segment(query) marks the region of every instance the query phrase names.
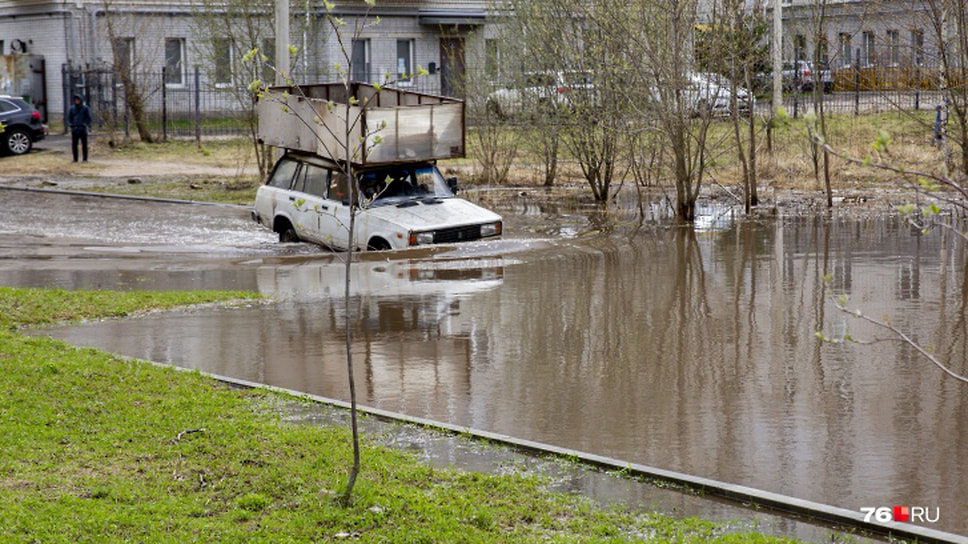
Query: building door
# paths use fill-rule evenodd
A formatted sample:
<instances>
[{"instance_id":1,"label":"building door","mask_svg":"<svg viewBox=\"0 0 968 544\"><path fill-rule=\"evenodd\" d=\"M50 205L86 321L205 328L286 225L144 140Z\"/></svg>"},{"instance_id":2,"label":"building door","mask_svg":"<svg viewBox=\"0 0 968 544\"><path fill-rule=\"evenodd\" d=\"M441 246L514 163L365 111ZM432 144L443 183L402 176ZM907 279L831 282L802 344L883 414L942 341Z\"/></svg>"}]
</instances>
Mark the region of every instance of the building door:
<instances>
[{"instance_id":1,"label":"building door","mask_svg":"<svg viewBox=\"0 0 968 544\"><path fill-rule=\"evenodd\" d=\"M445 96L464 98L463 87L465 76L464 39L459 37L440 38L441 86L441 94Z\"/></svg>"}]
</instances>

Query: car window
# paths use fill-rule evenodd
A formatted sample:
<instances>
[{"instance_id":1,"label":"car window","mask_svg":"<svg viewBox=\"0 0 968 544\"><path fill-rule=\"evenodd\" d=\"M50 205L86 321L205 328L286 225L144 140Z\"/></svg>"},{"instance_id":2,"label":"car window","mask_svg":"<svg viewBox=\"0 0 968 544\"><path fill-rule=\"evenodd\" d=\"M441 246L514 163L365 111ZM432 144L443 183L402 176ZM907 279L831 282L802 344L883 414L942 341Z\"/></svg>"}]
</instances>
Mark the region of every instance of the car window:
<instances>
[{"instance_id":1,"label":"car window","mask_svg":"<svg viewBox=\"0 0 968 544\"><path fill-rule=\"evenodd\" d=\"M0 100L0 113L4 113L11 112L19 110L19 107L14 103L7 100Z\"/></svg>"},{"instance_id":2,"label":"car window","mask_svg":"<svg viewBox=\"0 0 968 544\"><path fill-rule=\"evenodd\" d=\"M592 78L591 74L582 72L566 72L562 74L563 82L567 85L588 85L592 83Z\"/></svg>"},{"instance_id":3,"label":"car window","mask_svg":"<svg viewBox=\"0 0 968 544\"><path fill-rule=\"evenodd\" d=\"M555 78L554 74L540 73L538 74L528 74L525 79L525 87L549 87L555 85Z\"/></svg>"},{"instance_id":4,"label":"car window","mask_svg":"<svg viewBox=\"0 0 968 544\"><path fill-rule=\"evenodd\" d=\"M333 171L330 177L329 190L329 199L344 202L349 202L349 188L348 179L345 173L341 171Z\"/></svg>"},{"instance_id":5,"label":"car window","mask_svg":"<svg viewBox=\"0 0 968 544\"><path fill-rule=\"evenodd\" d=\"M372 175L375 180L385 182L385 188L380 192L380 197L409 196L413 193L413 184L412 173L409 168L396 167L392 168L377 170L371 173L367 173L366 177Z\"/></svg>"},{"instance_id":6,"label":"car window","mask_svg":"<svg viewBox=\"0 0 968 544\"><path fill-rule=\"evenodd\" d=\"M372 172L366 172L360 175L360 190L364 199L371 200L382 193L386 189L388 178L391 182L393 178L389 178L384 170Z\"/></svg>"},{"instance_id":7,"label":"car window","mask_svg":"<svg viewBox=\"0 0 968 544\"><path fill-rule=\"evenodd\" d=\"M283 158L276 166L268 182L268 185L284 189L288 189L291 187L293 176L299 164L297 161Z\"/></svg>"},{"instance_id":8,"label":"car window","mask_svg":"<svg viewBox=\"0 0 968 544\"><path fill-rule=\"evenodd\" d=\"M327 196L329 170L309 163L304 163L297 175L293 190L324 198Z\"/></svg>"}]
</instances>

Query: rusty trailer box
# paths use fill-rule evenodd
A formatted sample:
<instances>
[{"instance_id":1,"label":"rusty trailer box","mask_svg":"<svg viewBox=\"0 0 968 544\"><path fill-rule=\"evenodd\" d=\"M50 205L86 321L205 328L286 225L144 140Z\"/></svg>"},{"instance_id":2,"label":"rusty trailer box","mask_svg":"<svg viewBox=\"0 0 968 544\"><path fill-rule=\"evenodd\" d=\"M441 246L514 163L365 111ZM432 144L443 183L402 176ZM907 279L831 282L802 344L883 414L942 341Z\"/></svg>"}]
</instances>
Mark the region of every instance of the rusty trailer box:
<instances>
[{"instance_id":1,"label":"rusty trailer box","mask_svg":"<svg viewBox=\"0 0 968 544\"><path fill-rule=\"evenodd\" d=\"M347 86L340 82L270 87L260 100L257 107L259 119L258 136L266 145L312 153L337 161L348 160L354 164L365 165L458 158L465 155L465 117L464 102L460 99L431 95L355 82ZM349 145L348 157L346 145L347 140Z\"/></svg>"}]
</instances>

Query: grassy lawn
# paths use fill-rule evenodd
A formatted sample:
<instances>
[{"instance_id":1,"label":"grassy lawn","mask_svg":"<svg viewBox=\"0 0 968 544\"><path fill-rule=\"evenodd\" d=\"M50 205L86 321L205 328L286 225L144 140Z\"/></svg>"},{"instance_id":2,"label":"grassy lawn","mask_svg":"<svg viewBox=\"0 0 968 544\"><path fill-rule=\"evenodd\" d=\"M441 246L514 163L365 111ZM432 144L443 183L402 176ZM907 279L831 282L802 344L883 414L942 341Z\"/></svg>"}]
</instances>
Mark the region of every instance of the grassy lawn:
<instances>
[{"instance_id":1,"label":"grassy lawn","mask_svg":"<svg viewBox=\"0 0 968 544\"><path fill-rule=\"evenodd\" d=\"M430 467L407 454L364 443L363 468L352 505L340 508L332 499L343 487L350 456L349 434L344 428L300 425L283 421L279 414L287 404L303 401L271 392L231 388L199 374L157 366L18 332L19 328L69 320L115 318L139 312L207 302L252 304L253 293L193 292L111 292L0 288L0 517L0 541L60 543L117 542L404 542L787 542L755 533L726 533L721 526L699 519L676 519L656 514L598 507L581 497L549 492L541 477L514 475L492 476Z\"/></svg>"},{"instance_id":2,"label":"grassy lawn","mask_svg":"<svg viewBox=\"0 0 968 544\"><path fill-rule=\"evenodd\" d=\"M138 196L245 205L253 205L258 187L258 182L247 177L233 179L205 176L188 177L180 176L174 179L156 180L134 184L122 180L114 182L98 184L86 189L92 192Z\"/></svg>"}]
</instances>

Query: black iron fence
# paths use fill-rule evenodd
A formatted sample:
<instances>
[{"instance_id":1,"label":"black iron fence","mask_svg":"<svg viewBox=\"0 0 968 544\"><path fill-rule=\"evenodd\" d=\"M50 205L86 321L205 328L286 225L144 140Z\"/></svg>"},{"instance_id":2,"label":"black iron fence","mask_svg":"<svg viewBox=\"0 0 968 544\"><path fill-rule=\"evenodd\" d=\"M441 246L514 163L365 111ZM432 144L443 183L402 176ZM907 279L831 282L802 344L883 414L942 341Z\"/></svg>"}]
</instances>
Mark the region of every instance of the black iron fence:
<instances>
[{"instance_id":1,"label":"black iron fence","mask_svg":"<svg viewBox=\"0 0 968 544\"><path fill-rule=\"evenodd\" d=\"M127 135L136 134L148 134L154 140L166 140L170 138L194 138L243 135L249 132L252 120L252 98L247 88L240 88L229 85L205 85L197 68L174 83L163 71L137 74L125 80L115 70L99 68L79 68L64 65L62 69L64 88L65 117L74 95L80 95L91 108L95 126L100 130Z\"/></svg>"},{"instance_id":2,"label":"black iron fence","mask_svg":"<svg viewBox=\"0 0 968 544\"><path fill-rule=\"evenodd\" d=\"M937 68L918 66L867 66L863 67L843 67L826 72L819 88L823 91L820 97L825 113L858 115L897 110L932 110L944 101L944 87L950 87L954 82L945 80ZM799 84L806 87L805 92L796 92L796 87L784 95L783 104L788 113L796 116L806 111L815 111L817 103L810 84L815 81L806 81ZM771 99L768 95L761 95L758 108L768 109Z\"/></svg>"},{"instance_id":3,"label":"black iron fence","mask_svg":"<svg viewBox=\"0 0 968 544\"><path fill-rule=\"evenodd\" d=\"M65 117L73 95L80 95L90 105L97 129L121 135L148 134L154 141L175 138L204 138L248 135L255 125L251 93L244 87L207 83L197 68L174 81L162 71L140 74L126 83L115 70L106 68L75 67L68 64L63 66ZM943 101L943 82L936 70L920 67L868 68L844 68L830 72L831 84L819 97L826 113L859 115L900 109L930 111ZM782 100L789 115L797 116L816 110L816 98L812 92L788 92ZM395 84L408 90L436 94L440 92L440 81L432 76ZM499 87L501 83L481 77L467 79L487 82L468 91L468 100L485 99L488 91ZM771 104L770 96L760 94L757 99L756 111L767 112ZM473 115L469 115L468 122L474 123Z\"/></svg>"}]
</instances>

